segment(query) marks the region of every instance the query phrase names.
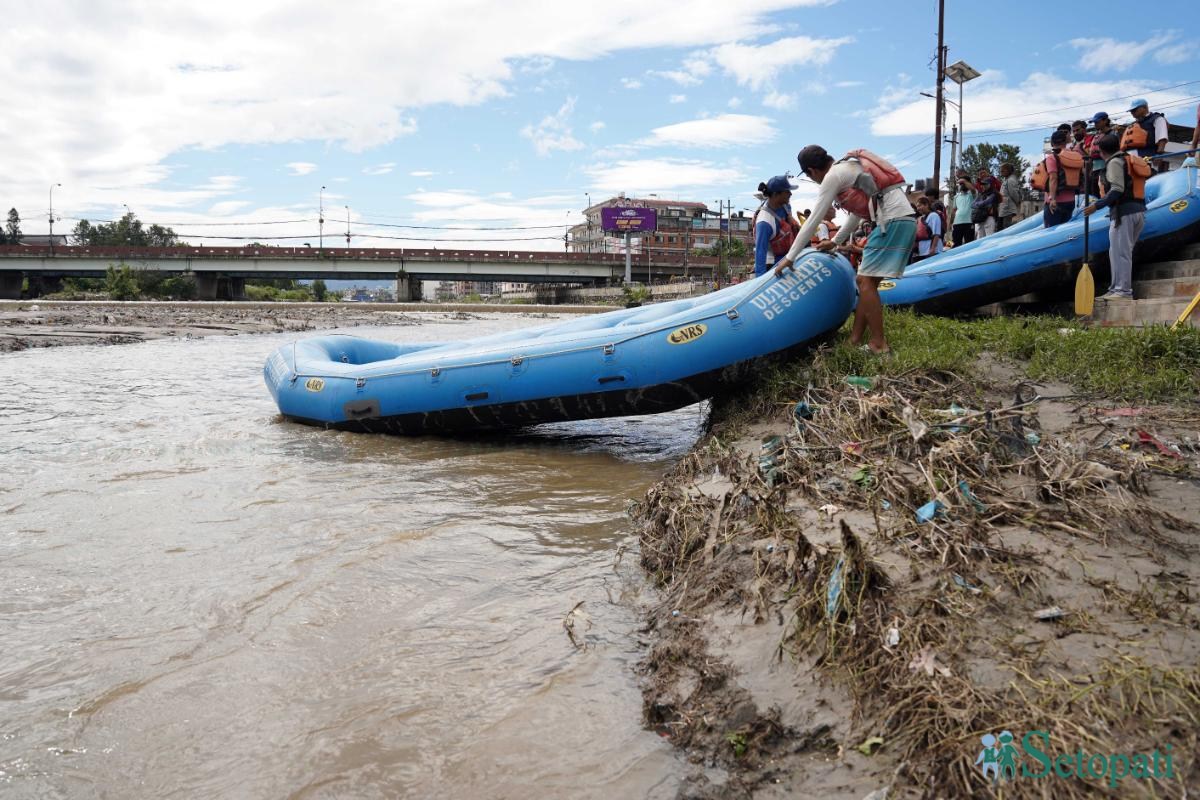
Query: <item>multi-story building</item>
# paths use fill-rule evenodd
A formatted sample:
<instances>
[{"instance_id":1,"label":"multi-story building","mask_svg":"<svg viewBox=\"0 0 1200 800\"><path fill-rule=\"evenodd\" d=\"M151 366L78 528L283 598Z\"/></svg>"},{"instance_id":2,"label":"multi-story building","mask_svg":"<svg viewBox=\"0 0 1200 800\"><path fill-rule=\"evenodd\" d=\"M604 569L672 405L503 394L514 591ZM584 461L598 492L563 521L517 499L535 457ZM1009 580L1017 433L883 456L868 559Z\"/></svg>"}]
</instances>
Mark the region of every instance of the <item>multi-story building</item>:
<instances>
[{"instance_id":1,"label":"multi-story building","mask_svg":"<svg viewBox=\"0 0 1200 800\"><path fill-rule=\"evenodd\" d=\"M751 218L745 211L735 212L731 220L724 212L711 211L704 203L650 198L627 198L622 194L591 206L584 211L586 221L570 229L568 247L575 252L623 253L625 248L624 237L603 232L601 222L601 210L610 207L629 208L651 208L657 211L657 231L632 237L630 243L631 252L639 254L646 252L650 255L677 256L711 248L724 238L731 237L743 241L749 250L753 249Z\"/></svg>"}]
</instances>

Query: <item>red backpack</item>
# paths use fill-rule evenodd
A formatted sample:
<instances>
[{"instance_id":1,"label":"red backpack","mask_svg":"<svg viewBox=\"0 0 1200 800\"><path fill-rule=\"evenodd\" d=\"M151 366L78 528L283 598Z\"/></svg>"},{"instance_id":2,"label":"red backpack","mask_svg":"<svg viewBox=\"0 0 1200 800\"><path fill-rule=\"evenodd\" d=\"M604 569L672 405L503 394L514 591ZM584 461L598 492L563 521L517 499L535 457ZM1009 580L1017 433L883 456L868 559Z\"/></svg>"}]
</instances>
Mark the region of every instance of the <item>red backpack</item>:
<instances>
[{"instance_id":1,"label":"red backpack","mask_svg":"<svg viewBox=\"0 0 1200 800\"><path fill-rule=\"evenodd\" d=\"M887 160L865 149L857 149L848 152L838 163L851 159L858 160L864 172L873 179L876 190L872 195L856 186L842 191L837 198L839 206L862 219L873 219L872 206L884 190L892 186L906 183L904 176Z\"/></svg>"}]
</instances>

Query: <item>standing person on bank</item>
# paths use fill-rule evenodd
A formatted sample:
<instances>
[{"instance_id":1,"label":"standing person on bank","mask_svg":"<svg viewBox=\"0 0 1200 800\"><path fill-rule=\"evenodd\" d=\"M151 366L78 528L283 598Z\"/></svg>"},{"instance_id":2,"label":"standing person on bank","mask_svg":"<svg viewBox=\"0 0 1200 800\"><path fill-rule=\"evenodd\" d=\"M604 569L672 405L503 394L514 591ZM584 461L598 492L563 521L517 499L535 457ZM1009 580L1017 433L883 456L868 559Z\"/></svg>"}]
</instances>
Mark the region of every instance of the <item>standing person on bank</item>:
<instances>
[{"instance_id":1,"label":"standing person on bank","mask_svg":"<svg viewBox=\"0 0 1200 800\"><path fill-rule=\"evenodd\" d=\"M1109 257L1112 276L1109 290L1101 299L1132 299L1132 251L1145 225L1145 182L1150 174L1150 168L1145 160L1120 151L1120 142L1115 135L1106 135L1097 141L1106 163L1102 185L1106 193L1102 199L1085 207L1084 214L1089 216L1102 208L1110 208Z\"/></svg>"},{"instance_id":2,"label":"standing person on bank","mask_svg":"<svg viewBox=\"0 0 1200 800\"><path fill-rule=\"evenodd\" d=\"M1147 99L1136 99L1129 110L1135 121L1127 126L1123 134L1120 144L1122 150L1135 152L1141 157L1151 157L1164 152L1168 141L1168 122L1163 114L1149 111ZM1156 161L1157 171L1168 172L1169 166L1166 160Z\"/></svg>"},{"instance_id":3,"label":"standing person on bank","mask_svg":"<svg viewBox=\"0 0 1200 800\"><path fill-rule=\"evenodd\" d=\"M976 184L977 195L973 203L972 219L975 223L975 239L981 239L996 232L997 228L997 211L1000 203L999 190L999 181L993 177L986 168L980 168L978 176L978 180Z\"/></svg>"},{"instance_id":4,"label":"standing person on bank","mask_svg":"<svg viewBox=\"0 0 1200 800\"><path fill-rule=\"evenodd\" d=\"M956 191L953 197L952 240L955 247L974 241L974 224L972 220L972 207L976 194L967 172L960 169L957 173Z\"/></svg>"},{"instance_id":5,"label":"standing person on bank","mask_svg":"<svg viewBox=\"0 0 1200 800\"><path fill-rule=\"evenodd\" d=\"M754 233L755 237L754 264L755 276L761 276L768 270L769 262L773 264L785 255L791 247L795 233L799 225L793 221L790 201L792 190L798 187L791 184L786 176L776 176L757 187L765 199L754 217Z\"/></svg>"},{"instance_id":6,"label":"standing person on bank","mask_svg":"<svg viewBox=\"0 0 1200 800\"><path fill-rule=\"evenodd\" d=\"M1015 174L1015 170L1012 164L1005 163L1000 166L1001 184L1001 199L997 227L997 231L1010 227L1016 220L1020 208L1022 192L1021 180Z\"/></svg>"},{"instance_id":7,"label":"standing person on bank","mask_svg":"<svg viewBox=\"0 0 1200 800\"><path fill-rule=\"evenodd\" d=\"M1044 227L1049 228L1069 221L1074 211L1076 193L1079 184L1073 185L1067 180L1068 164L1072 175L1078 181L1078 174L1082 168L1082 156L1066 149L1068 137L1064 131L1056 130L1051 137L1051 151L1038 166L1031 181L1034 187L1045 193L1045 204L1043 214Z\"/></svg>"},{"instance_id":8,"label":"standing person on bank","mask_svg":"<svg viewBox=\"0 0 1200 800\"><path fill-rule=\"evenodd\" d=\"M850 341L851 345L860 346L869 328L870 338L866 347L873 353L882 355L891 352L883 330L882 304L878 287L883 279L900 277L909 260L916 234L916 214L904 191L904 178L889 162L865 150L854 150L836 162L823 147L813 144L802 149L797 157L801 171L821 187L812 213L799 233L787 257L776 266L775 274L782 276L816 232L820 222L836 201L851 215L834 240L822 241L817 248L828 253L846 242L862 220L869 220L875 225L863 250L862 261L856 280L859 294Z\"/></svg>"}]
</instances>

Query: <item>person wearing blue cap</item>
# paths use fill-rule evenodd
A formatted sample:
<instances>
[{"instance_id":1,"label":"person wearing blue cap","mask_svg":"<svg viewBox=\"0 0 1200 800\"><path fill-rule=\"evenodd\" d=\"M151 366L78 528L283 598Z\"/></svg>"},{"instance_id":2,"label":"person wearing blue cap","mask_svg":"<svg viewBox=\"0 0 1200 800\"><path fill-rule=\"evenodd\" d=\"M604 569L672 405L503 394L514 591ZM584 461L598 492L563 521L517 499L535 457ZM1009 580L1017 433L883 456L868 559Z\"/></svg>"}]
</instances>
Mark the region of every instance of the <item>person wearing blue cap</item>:
<instances>
[{"instance_id":1,"label":"person wearing blue cap","mask_svg":"<svg viewBox=\"0 0 1200 800\"><path fill-rule=\"evenodd\" d=\"M1106 162L1099 150L1096 143L1102 137L1109 134L1120 136L1120 131L1113 126L1108 114L1102 110L1092 115L1091 122L1095 130L1085 141L1086 154L1091 160L1090 178L1088 188L1088 196L1099 196L1099 177L1104 172Z\"/></svg>"},{"instance_id":2,"label":"person wearing blue cap","mask_svg":"<svg viewBox=\"0 0 1200 800\"><path fill-rule=\"evenodd\" d=\"M787 176L779 175L759 184L758 191L765 198L754 218L755 254L755 276L763 275L769 267L786 255L800 226L792 217L790 202L791 192L798 186L791 184ZM770 254L770 265L767 261Z\"/></svg>"},{"instance_id":3,"label":"person wearing blue cap","mask_svg":"<svg viewBox=\"0 0 1200 800\"><path fill-rule=\"evenodd\" d=\"M1124 150L1134 149L1137 155L1144 157L1150 157L1164 152L1168 139L1168 122L1162 114L1157 112L1150 112L1147 100L1140 98L1133 102L1129 110L1134 118L1134 122L1130 127L1137 127L1144 131L1144 136L1138 136L1133 140L1138 143L1133 148L1125 147L1126 141L1121 142ZM1160 172L1166 172L1169 166L1163 160L1157 167Z\"/></svg>"}]
</instances>

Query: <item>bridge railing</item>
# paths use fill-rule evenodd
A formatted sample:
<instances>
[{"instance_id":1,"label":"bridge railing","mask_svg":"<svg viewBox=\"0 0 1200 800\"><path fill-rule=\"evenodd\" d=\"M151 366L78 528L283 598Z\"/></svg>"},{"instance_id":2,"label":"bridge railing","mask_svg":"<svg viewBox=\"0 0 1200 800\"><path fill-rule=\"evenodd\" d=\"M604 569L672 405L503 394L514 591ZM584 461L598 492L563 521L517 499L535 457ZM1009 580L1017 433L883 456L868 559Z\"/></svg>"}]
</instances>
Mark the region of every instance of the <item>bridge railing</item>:
<instances>
[{"instance_id":1,"label":"bridge railing","mask_svg":"<svg viewBox=\"0 0 1200 800\"><path fill-rule=\"evenodd\" d=\"M414 260L438 262L549 263L624 264L625 256L619 253L594 253L471 249L473 250L360 248L264 247L247 246L231 247L187 246L159 247L94 246L0 245L0 259L7 257L99 258L139 260L146 259L199 259L210 258L383 260L400 262ZM640 253L631 259L636 266L714 266L718 259L711 257L696 257L673 253Z\"/></svg>"}]
</instances>

